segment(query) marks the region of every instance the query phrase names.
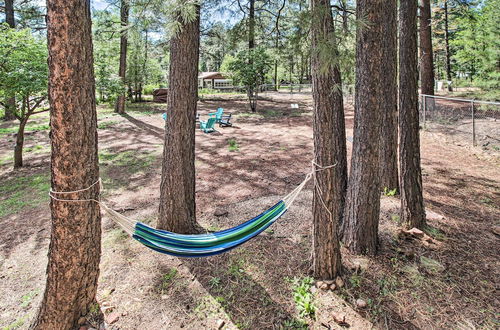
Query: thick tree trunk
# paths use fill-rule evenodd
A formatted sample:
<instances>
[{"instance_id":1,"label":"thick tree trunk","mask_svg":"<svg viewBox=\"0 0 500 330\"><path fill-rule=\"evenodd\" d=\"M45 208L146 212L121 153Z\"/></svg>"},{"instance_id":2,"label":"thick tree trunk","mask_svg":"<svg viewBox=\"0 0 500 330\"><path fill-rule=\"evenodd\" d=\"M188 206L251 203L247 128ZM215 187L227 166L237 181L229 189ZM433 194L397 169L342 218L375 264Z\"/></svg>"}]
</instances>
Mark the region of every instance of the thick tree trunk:
<instances>
[{"instance_id":1,"label":"thick tree trunk","mask_svg":"<svg viewBox=\"0 0 500 330\"><path fill-rule=\"evenodd\" d=\"M51 159L52 187L53 191L64 192L88 188L99 179L97 144L95 86L93 67L92 40L90 8L90 1L72 0L47 0L48 45L49 53L49 92L52 154ZM96 300L97 283L99 274L101 227L99 206L94 202L66 202L52 199L50 204L52 215L52 224L46 287L41 307L32 328L37 329L72 329L83 323L98 319L101 315ZM62 199L97 199L99 194L99 185L95 185L90 189L77 193L71 193L59 195ZM96 329L99 325L91 322Z\"/></svg>"},{"instance_id":2,"label":"thick tree trunk","mask_svg":"<svg viewBox=\"0 0 500 330\"><path fill-rule=\"evenodd\" d=\"M383 38L381 25L383 17L382 0L358 0L356 14L358 19L364 19L368 24L357 27L356 72L356 91L353 148L346 207L344 218L343 231L344 242L351 252L359 254L375 254L377 249L380 205L379 151L380 147L380 94L382 49L380 45Z\"/></svg>"},{"instance_id":3,"label":"thick tree trunk","mask_svg":"<svg viewBox=\"0 0 500 330\"><path fill-rule=\"evenodd\" d=\"M401 219L407 227L423 228L425 224L425 213L422 192L422 181L420 159L419 126L418 101L418 80L417 57L417 37L416 33L417 7L414 0L401 0L399 14L400 29L399 58L399 115L400 135L399 156L401 172L400 176L401 198Z\"/></svg>"},{"instance_id":4,"label":"thick tree trunk","mask_svg":"<svg viewBox=\"0 0 500 330\"><path fill-rule=\"evenodd\" d=\"M395 189L399 190L398 171L398 118L397 99L398 95L397 82L397 0L386 0L383 4L383 12L384 19L382 23L382 30L383 36L381 44L382 52L382 66L381 70L383 74L380 86L382 90L381 95L381 134L380 157L380 169L381 187L391 190Z\"/></svg>"},{"instance_id":5,"label":"thick tree trunk","mask_svg":"<svg viewBox=\"0 0 500 330\"><path fill-rule=\"evenodd\" d=\"M430 0L420 0L420 24L419 34L420 38L420 68L421 90L421 94L434 95L434 84L435 84L433 55L432 44L431 17Z\"/></svg>"},{"instance_id":6,"label":"thick tree trunk","mask_svg":"<svg viewBox=\"0 0 500 330\"><path fill-rule=\"evenodd\" d=\"M24 140L24 133L26 124L28 120L28 117L21 119L19 126L16 138L16 144L14 150L14 169L19 168L23 166L23 157L22 159Z\"/></svg>"},{"instance_id":7,"label":"thick tree trunk","mask_svg":"<svg viewBox=\"0 0 500 330\"><path fill-rule=\"evenodd\" d=\"M179 233L192 233L197 231L195 208L195 121L197 105L197 85L199 49L199 7L197 7L197 17L191 22L181 22L182 26L181 31L171 40L170 61L169 87L162 173L158 228L165 229Z\"/></svg>"},{"instance_id":8,"label":"thick tree trunk","mask_svg":"<svg viewBox=\"0 0 500 330\"><path fill-rule=\"evenodd\" d=\"M121 19L121 25L122 29L120 39L120 48L119 71L119 76L121 79L124 87L126 83L127 53L128 43L128 32L127 30L129 14L129 0L122 0L121 3L120 15ZM121 114L125 113L125 105L126 99L125 92L121 93L116 100L115 111Z\"/></svg>"},{"instance_id":9,"label":"thick tree trunk","mask_svg":"<svg viewBox=\"0 0 500 330\"><path fill-rule=\"evenodd\" d=\"M338 227L342 217L347 186L347 159L341 75L338 64L327 64L328 59L318 51L313 51L312 62L313 70L312 75L314 108L313 119L315 163L321 166L337 165L335 167L317 172L315 184L319 187L314 190L313 207L313 269L315 277L325 279L334 279L341 271L341 264L340 245L338 235ZM336 41L334 32L333 19L328 0L311 0L311 6L313 14L312 25L312 48L318 50L320 46L331 45L336 53Z\"/></svg>"},{"instance_id":10,"label":"thick tree trunk","mask_svg":"<svg viewBox=\"0 0 500 330\"><path fill-rule=\"evenodd\" d=\"M5 107L4 120L15 120L16 102L15 96L11 96L6 98L5 103ZM14 4L14 0L5 0L5 21L9 26L11 28L15 28Z\"/></svg>"},{"instance_id":11,"label":"thick tree trunk","mask_svg":"<svg viewBox=\"0 0 500 330\"><path fill-rule=\"evenodd\" d=\"M449 24L448 17L448 4L447 0L445 0L444 3L444 13L445 17L444 21L445 27L445 47L446 61L446 65L447 81L448 91L451 92L453 91L452 84L451 61L450 58L451 58L449 42L449 29L448 22Z\"/></svg>"}]
</instances>

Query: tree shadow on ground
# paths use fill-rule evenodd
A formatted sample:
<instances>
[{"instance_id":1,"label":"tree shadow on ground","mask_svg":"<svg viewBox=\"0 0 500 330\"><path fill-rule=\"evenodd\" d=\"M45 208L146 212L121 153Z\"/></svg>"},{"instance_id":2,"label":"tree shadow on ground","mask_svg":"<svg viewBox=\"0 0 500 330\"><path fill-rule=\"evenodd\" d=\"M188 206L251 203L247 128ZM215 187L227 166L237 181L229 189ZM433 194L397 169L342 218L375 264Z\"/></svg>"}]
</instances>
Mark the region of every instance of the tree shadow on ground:
<instances>
[{"instance_id":1,"label":"tree shadow on ground","mask_svg":"<svg viewBox=\"0 0 500 330\"><path fill-rule=\"evenodd\" d=\"M295 244L288 240L259 236L243 246L227 253L214 257L208 258L188 259L183 262L199 282L214 298L219 303L235 325L242 328L257 329L266 329L281 328L285 322L295 320L291 296L290 284L285 281L285 277L301 276L305 273L306 267L302 260L307 260L306 252ZM281 292L290 290L290 299L286 301L276 301ZM282 273L275 271L279 269Z\"/></svg>"}]
</instances>

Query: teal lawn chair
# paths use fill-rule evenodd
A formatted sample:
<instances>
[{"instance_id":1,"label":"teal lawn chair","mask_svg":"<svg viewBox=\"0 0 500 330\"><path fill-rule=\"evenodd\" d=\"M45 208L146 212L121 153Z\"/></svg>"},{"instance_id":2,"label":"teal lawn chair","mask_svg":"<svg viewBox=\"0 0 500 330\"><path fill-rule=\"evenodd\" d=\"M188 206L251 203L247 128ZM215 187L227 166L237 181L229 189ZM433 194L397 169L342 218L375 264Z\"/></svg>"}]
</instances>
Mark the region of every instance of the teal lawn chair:
<instances>
[{"instance_id":1,"label":"teal lawn chair","mask_svg":"<svg viewBox=\"0 0 500 330\"><path fill-rule=\"evenodd\" d=\"M201 121L200 119L200 129L205 133L210 133L215 131L215 130L214 126L216 122L216 118L215 117L211 117L213 118L210 118L206 121Z\"/></svg>"},{"instance_id":2,"label":"teal lawn chair","mask_svg":"<svg viewBox=\"0 0 500 330\"><path fill-rule=\"evenodd\" d=\"M220 123L221 120L223 115L224 109L219 107L215 113L209 113L209 118L214 118L216 119L216 123Z\"/></svg>"}]
</instances>

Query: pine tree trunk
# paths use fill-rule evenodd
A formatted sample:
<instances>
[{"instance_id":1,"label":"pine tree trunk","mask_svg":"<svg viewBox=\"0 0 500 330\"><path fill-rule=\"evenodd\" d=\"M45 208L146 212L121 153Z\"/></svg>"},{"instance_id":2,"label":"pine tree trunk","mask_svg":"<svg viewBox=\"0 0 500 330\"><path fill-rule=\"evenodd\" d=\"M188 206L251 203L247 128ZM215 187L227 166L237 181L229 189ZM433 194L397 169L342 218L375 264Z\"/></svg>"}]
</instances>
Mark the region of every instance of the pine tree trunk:
<instances>
[{"instance_id":1,"label":"pine tree trunk","mask_svg":"<svg viewBox=\"0 0 500 330\"><path fill-rule=\"evenodd\" d=\"M417 7L414 0L401 0L399 14L400 29L399 60L399 116L400 134L399 157L400 163L401 211L401 219L407 227L423 228L425 224L425 213L422 192L422 181L420 159L419 126L418 101L418 80L417 57L417 35L416 31Z\"/></svg>"},{"instance_id":2,"label":"pine tree trunk","mask_svg":"<svg viewBox=\"0 0 500 330\"><path fill-rule=\"evenodd\" d=\"M14 120L15 118L16 104L16 100L15 96L10 96L5 99L5 107L4 120ZM5 0L5 21L9 26L11 28L15 28L14 4L14 0Z\"/></svg>"},{"instance_id":3,"label":"pine tree trunk","mask_svg":"<svg viewBox=\"0 0 500 330\"><path fill-rule=\"evenodd\" d=\"M379 165L380 135L380 94L382 49L380 45L382 38L382 9L382 0L358 0L356 13L357 18L365 20L367 25L357 27L356 72L356 91L353 148L345 214L343 228L343 236L344 242L351 252L359 254L375 254L377 249L380 206L380 188Z\"/></svg>"},{"instance_id":4,"label":"pine tree trunk","mask_svg":"<svg viewBox=\"0 0 500 330\"><path fill-rule=\"evenodd\" d=\"M128 0L122 0L121 3L120 13L121 21L121 25L122 29L120 39L120 48L119 71L119 76L124 86L126 85L126 78L127 58L128 38L128 34L127 30L129 14L129 5ZM115 111L121 114L125 113L125 104L126 100L125 91L118 96L115 106Z\"/></svg>"},{"instance_id":5,"label":"pine tree trunk","mask_svg":"<svg viewBox=\"0 0 500 330\"><path fill-rule=\"evenodd\" d=\"M95 89L93 64L90 2L78 0L47 0L47 17L49 60L49 93L52 155L51 159L52 187L53 191L72 191L89 187L99 179L97 144ZM50 204L52 215L52 224L46 287L41 307L32 328L37 329L72 329L85 322L98 319L101 315L96 300L97 283L99 274L101 227L99 206L94 202L65 202L52 199ZM98 199L99 185L94 185L91 189L78 193L59 195L65 199Z\"/></svg>"},{"instance_id":6,"label":"pine tree trunk","mask_svg":"<svg viewBox=\"0 0 500 330\"><path fill-rule=\"evenodd\" d=\"M397 84L397 0L386 0L383 4L384 19L382 23L382 30L383 36L381 45L382 51L382 76L381 85L382 90L381 95L381 134L380 157L380 169L381 187L391 190L395 189L399 191L398 168L398 120L397 97L398 93Z\"/></svg>"},{"instance_id":7,"label":"pine tree trunk","mask_svg":"<svg viewBox=\"0 0 500 330\"><path fill-rule=\"evenodd\" d=\"M446 63L447 83L448 91L451 92L453 91L452 85L451 62L450 58L451 58L449 42L448 10L448 4L447 0L445 0L444 3L444 10L445 20L444 18L445 29L444 34L445 32L445 47Z\"/></svg>"},{"instance_id":8,"label":"pine tree trunk","mask_svg":"<svg viewBox=\"0 0 500 330\"><path fill-rule=\"evenodd\" d=\"M199 7L197 7L196 19L189 23L181 22L182 26L181 31L171 40L170 59L169 87L162 173L158 228L165 229L178 233L192 233L197 231L195 208L195 121L197 105L197 85L199 49Z\"/></svg>"},{"instance_id":9,"label":"pine tree trunk","mask_svg":"<svg viewBox=\"0 0 500 330\"><path fill-rule=\"evenodd\" d=\"M28 117L24 117L26 118L22 118L21 122L20 122L16 138L16 144L14 150L14 169L19 168L23 166L23 159L22 154L23 156L24 135L25 127L28 120Z\"/></svg>"},{"instance_id":10,"label":"pine tree trunk","mask_svg":"<svg viewBox=\"0 0 500 330\"><path fill-rule=\"evenodd\" d=\"M314 189L313 202L313 269L315 278L333 279L341 273L341 259L338 232L339 223L342 218L347 186L347 159L341 75L338 64L328 65L325 71L325 62L331 59L323 57L318 51L313 51L312 62L312 76L314 107L313 120L315 163L321 166L337 165L335 167L317 172L316 177L316 183L319 189ZM329 4L329 0L311 0L311 6L313 14L312 25L312 48L317 50L321 46L332 45L336 54L336 42L332 15Z\"/></svg>"},{"instance_id":11,"label":"pine tree trunk","mask_svg":"<svg viewBox=\"0 0 500 330\"><path fill-rule=\"evenodd\" d=\"M249 0L249 23L248 44L248 48L250 53L254 51L255 45L255 0ZM250 107L252 112L257 112L257 99L256 101L254 86L248 86L248 95ZM253 63L252 54L249 58L249 66L252 67Z\"/></svg>"},{"instance_id":12,"label":"pine tree trunk","mask_svg":"<svg viewBox=\"0 0 500 330\"><path fill-rule=\"evenodd\" d=\"M427 95L434 95L434 84L435 84L432 42L431 21L431 17L430 0L420 0L420 17L419 15L420 23L419 35L420 37L420 56L421 60L420 67L421 93Z\"/></svg>"}]
</instances>

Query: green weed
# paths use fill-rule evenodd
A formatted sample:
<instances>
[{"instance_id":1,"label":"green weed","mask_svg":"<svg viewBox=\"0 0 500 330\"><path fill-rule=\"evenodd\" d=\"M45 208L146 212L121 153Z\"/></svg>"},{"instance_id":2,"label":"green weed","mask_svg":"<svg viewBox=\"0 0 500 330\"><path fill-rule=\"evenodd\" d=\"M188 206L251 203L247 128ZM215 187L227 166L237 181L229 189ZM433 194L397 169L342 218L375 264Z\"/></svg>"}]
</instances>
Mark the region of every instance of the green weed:
<instances>
[{"instance_id":1,"label":"green weed","mask_svg":"<svg viewBox=\"0 0 500 330\"><path fill-rule=\"evenodd\" d=\"M214 289L218 289L220 287L221 279L218 277L212 277L209 281L209 286Z\"/></svg>"},{"instance_id":2,"label":"green weed","mask_svg":"<svg viewBox=\"0 0 500 330\"><path fill-rule=\"evenodd\" d=\"M98 124L98 129L106 129L118 123L118 121L105 121L107 122L102 122Z\"/></svg>"},{"instance_id":3,"label":"green weed","mask_svg":"<svg viewBox=\"0 0 500 330\"><path fill-rule=\"evenodd\" d=\"M2 328L2 330L13 330L21 328L24 324L25 322L25 318L23 317L18 319L12 323Z\"/></svg>"},{"instance_id":4,"label":"green weed","mask_svg":"<svg viewBox=\"0 0 500 330\"><path fill-rule=\"evenodd\" d=\"M391 214L391 220L394 222L399 223L400 221L400 216L396 214Z\"/></svg>"},{"instance_id":5,"label":"green weed","mask_svg":"<svg viewBox=\"0 0 500 330\"><path fill-rule=\"evenodd\" d=\"M284 322L280 327L280 329L286 330L290 329L299 330L307 330L308 328L308 326L306 322L302 320L298 319L291 319L284 321Z\"/></svg>"},{"instance_id":6,"label":"green weed","mask_svg":"<svg viewBox=\"0 0 500 330\"><path fill-rule=\"evenodd\" d=\"M354 274L349 278L349 281L351 285L353 288L357 288L361 287L362 281L362 277L360 275Z\"/></svg>"},{"instance_id":7,"label":"green weed","mask_svg":"<svg viewBox=\"0 0 500 330\"><path fill-rule=\"evenodd\" d=\"M23 308L28 307L31 303L33 298L37 296L39 292L39 290L33 290L35 291L31 291L25 295L21 297L21 307Z\"/></svg>"},{"instance_id":8,"label":"green weed","mask_svg":"<svg viewBox=\"0 0 500 330\"><path fill-rule=\"evenodd\" d=\"M235 152L239 151L239 145L235 139L233 138L232 138L228 140L229 147L228 148L230 152Z\"/></svg>"},{"instance_id":9,"label":"green weed","mask_svg":"<svg viewBox=\"0 0 500 330\"><path fill-rule=\"evenodd\" d=\"M437 228L427 225L426 227L425 225L424 231L430 236L438 240L442 240L440 241L446 240L446 237L442 231L441 231Z\"/></svg>"},{"instance_id":10,"label":"green weed","mask_svg":"<svg viewBox=\"0 0 500 330\"><path fill-rule=\"evenodd\" d=\"M294 278L292 283L293 297L298 311L301 318L308 317L313 317L315 313L316 309L314 302L314 297L310 290L310 289L314 282L314 279L310 277L304 277L302 278Z\"/></svg>"},{"instance_id":11,"label":"green weed","mask_svg":"<svg viewBox=\"0 0 500 330\"><path fill-rule=\"evenodd\" d=\"M230 264L228 268L228 274L229 274L236 277L241 277L244 272L244 267L245 261L241 259L233 259Z\"/></svg>"},{"instance_id":12,"label":"green weed","mask_svg":"<svg viewBox=\"0 0 500 330\"><path fill-rule=\"evenodd\" d=\"M397 193L397 188L391 189L387 188L389 187L384 187L383 195L384 194L386 196L395 196Z\"/></svg>"},{"instance_id":13,"label":"green weed","mask_svg":"<svg viewBox=\"0 0 500 330\"><path fill-rule=\"evenodd\" d=\"M177 269L173 268L172 268L167 272L169 273L164 274L161 279L160 290L162 292L163 292L169 288L172 283L174 279L177 275Z\"/></svg>"}]
</instances>

